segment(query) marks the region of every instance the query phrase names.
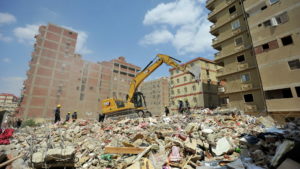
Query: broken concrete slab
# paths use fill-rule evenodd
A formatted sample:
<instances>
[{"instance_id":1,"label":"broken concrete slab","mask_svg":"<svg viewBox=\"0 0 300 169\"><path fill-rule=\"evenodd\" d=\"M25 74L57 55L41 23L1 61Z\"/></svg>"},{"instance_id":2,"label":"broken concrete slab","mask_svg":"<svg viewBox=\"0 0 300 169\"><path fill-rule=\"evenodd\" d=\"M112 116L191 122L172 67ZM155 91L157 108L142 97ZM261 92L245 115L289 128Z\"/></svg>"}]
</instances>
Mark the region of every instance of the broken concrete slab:
<instances>
[{"instance_id":1,"label":"broken concrete slab","mask_svg":"<svg viewBox=\"0 0 300 169\"><path fill-rule=\"evenodd\" d=\"M212 149L213 153L217 155L218 156L222 155L222 154L226 153L233 148L232 145L227 137L222 137L224 138L219 139L217 142L216 148L214 148Z\"/></svg>"}]
</instances>

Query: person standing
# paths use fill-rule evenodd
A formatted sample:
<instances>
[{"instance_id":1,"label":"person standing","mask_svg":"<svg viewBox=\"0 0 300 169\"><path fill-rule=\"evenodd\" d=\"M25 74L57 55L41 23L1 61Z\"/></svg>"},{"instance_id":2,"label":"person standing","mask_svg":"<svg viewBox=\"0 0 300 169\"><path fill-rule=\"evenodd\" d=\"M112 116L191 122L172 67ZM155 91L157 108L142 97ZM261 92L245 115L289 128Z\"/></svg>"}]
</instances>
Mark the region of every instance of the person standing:
<instances>
[{"instance_id":1,"label":"person standing","mask_svg":"<svg viewBox=\"0 0 300 169\"><path fill-rule=\"evenodd\" d=\"M59 104L58 104L55 110L55 118L54 123L60 122L61 121L60 114L61 105Z\"/></svg>"},{"instance_id":2,"label":"person standing","mask_svg":"<svg viewBox=\"0 0 300 169\"><path fill-rule=\"evenodd\" d=\"M104 122L105 116L103 113L99 113L99 122Z\"/></svg>"},{"instance_id":3,"label":"person standing","mask_svg":"<svg viewBox=\"0 0 300 169\"><path fill-rule=\"evenodd\" d=\"M170 112L169 111L168 107L166 105L165 108L165 115L168 116Z\"/></svg>"},{"instance_id":4,"label":"person standing","mask_svg":"<svg viewBox=\"0 0 300 169\"><path fill-rule=\"evenodd\" d=\"M70 116L71 112L68 112L66 116L65 122L69 122L70 118Z\"/></svg>"},{"instance_id":5,"label":"person standing","mask_svg":"<svg viewBox=\"0 0 300 169\"><path fill-rule=\"evenodd\" d=\"M181 100L178 101L179 105L178 110L180 114L183 114L183 101Z\"/></svg>"},{"instance_id":6,"label":"person standing","mask_svg":"<svg viewBox=\"0 0 300 169\"><path fill-rule=\"evenodd\" d=\"M77 111L74 111L72 115L72 120L74 123L77 119Z\"/></svg>"},{"instance_id":7,"label":"person standing","mask_svg":"<svg viewBox=\"0 0 300 169\"><path fill-rule=\"evenodd\" d=\"M185 101L185 105L186 113L189 114L190 112L190 105L187 99Z\"/></svg>"}]
</instances>

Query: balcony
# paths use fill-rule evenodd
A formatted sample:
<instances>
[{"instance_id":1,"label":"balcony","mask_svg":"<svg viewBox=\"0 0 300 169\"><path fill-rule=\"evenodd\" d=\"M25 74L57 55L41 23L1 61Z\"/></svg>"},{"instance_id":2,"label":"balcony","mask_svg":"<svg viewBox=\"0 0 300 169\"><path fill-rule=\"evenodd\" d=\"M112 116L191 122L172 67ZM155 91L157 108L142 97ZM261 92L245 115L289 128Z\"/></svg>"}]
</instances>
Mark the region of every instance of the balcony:
<instances>
[{"instance_id":1,"label":"balcony","mask_svg":"<svg viewBox=\"0 0 300 169\"><path fill-rule=\"evenodd\" d=\"M208 18L209 20L216 14L220 12L236 1L237 0L225 0L224 3L221 4L215 8L212 12L208 14Z\"/></svg>"},{"instance_id":2,"label":"balcony","mask_svg":"<svg viewBox=\"0 0 300 169\"><path fill-rule=\"evenodd\" d=\"M218 20L218 22L214 24L214 27L213 25L209 28L211 28L210 31L211 33L215 31L217 29L230 22L231 22L231 21L236 19L242 15L243 15L242 12L239 12L235 13L225 18L227 19Z\"/></svg>"},{"instance_id":3,"label":"balcony","mask_svg":"<svg viewBox=\"0 0 300 169\"><path fill-rule=\"evenodd\" d=\"M239 28L231 31L233 32L231 34L227 33L229 34L222 34L219 36L213 39L213 41L212 46L215 47L220 43L232 38L235 37L240 34L246 31L246 28L241 27Z\"/></svg>"}]
</instances>

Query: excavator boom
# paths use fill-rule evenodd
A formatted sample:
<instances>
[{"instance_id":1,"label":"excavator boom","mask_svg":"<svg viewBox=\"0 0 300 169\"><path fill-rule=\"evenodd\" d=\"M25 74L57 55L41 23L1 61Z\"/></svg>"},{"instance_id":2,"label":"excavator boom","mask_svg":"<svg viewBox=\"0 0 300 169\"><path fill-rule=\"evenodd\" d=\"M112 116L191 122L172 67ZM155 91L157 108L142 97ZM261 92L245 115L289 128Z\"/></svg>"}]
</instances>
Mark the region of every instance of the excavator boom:
<instances>
[{"instance_id":1,"label":"excavator boom","mask_svg":"<svg viewBox=\"0 0 300 169\"><path fill-rule=\"evenodd\" d=\"M162 54L158 54L141 72L137 74L135 78L132 79L129 90L128 95L126 99L126 103L120 103L120 100L112 99L106 99L102 101L102 109L104 114L109 114L111 113L118 114L118 112L125 112L128 110L135 112L133 111L143 111L143 108L144 109L140 103L140 100L144 99L141 93L136 91L138 90L137 89L144 80L153 72L164 63L172 67L182 71L184 72L186 71L195 76L196 82L199 78L199 72L197 71L193 71L197 69L191 67L187 68L187 66L178 64L177 62L181 62L180 61L167 55ZM137 104L137 100L139 100L139 104Z\"/></svg>"}]
</instances>

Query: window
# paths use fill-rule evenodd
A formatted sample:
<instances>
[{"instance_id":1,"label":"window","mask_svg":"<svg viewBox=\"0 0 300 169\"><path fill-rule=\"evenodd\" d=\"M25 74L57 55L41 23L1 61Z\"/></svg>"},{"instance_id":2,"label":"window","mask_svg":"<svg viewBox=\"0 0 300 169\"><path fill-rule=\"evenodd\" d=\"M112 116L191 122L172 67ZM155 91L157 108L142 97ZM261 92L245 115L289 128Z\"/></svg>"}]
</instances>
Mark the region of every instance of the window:
<instances>
[{"instance_id":1,"label":"window","mask_svg":"<svg viewBox=\"0 0 300 169\"><path fill-rule=\"evenodd\" d=\"M92 90L93 90L93 87L91 85L89 89Z\"/></svg>"},{"instance_id":2,"label":"window","mask_svg":"<svg viewBox=\"0 0 300 169\"><path fill-rule=\"evenodd\" d=\"M172 76L174 73L173 71L170 72Z\"/></svg>"},{"instance_id":3,"label":"window","mask_svg":"<svg viewBox=\"0 0 300 169\"><path fill-rule=\"evenodd\" d=\"M194 84L192 88L193 90L194 92L196 90L196 86Z\"/></svg>"},{"instance_id":4,"label":"window","mask_svg":"<svg viewBox=\"0 0 300 169\"><path fill-rule=\"evenodd\" d=\"M127 66L123 65L121 65L121 68L126 69L127 69Z\"/></svg>"},{"instance_id":5,"label":"window","mask_svg":"<svg viewBox=\"0 0 300 169\"><path fill-rule=\"evenodd\" d=\"M73 32L68 32L70 36L71 34L72 36Z\"/></svg>"},{"instance_id":6,"label":"window","mask_svg":"<svg viewBox=\"0 0 300 169\"><path fill-rule=\"evenodd\" d=\"M114 73L118 73L120 71L117 70L113 70Z\"/></svg>"},{"instance_id":7,"label":"window","mask_svg":"<svg viewBox=\"0 0 300 169\"><path fill-rule=\"evenodd\" d=\"M179 83L179 79L177 79L177 83Z\"/></svg>"},{"instance_id":8,"label":"window","mask_svg":"<svg viewBox=\"0 0 300 169\"><path fill-rule=\"evenodd\" d=\"M295 59L295 60L288 61L289 66L291 70L300 69L300 63L299 59Z\"/></svg>"},{"instance_id":9,"label":"window","mask_svg":"<svg viewBox=\"0 0 300 169\"><path fill-rule=\"evenodd\" d=\"M242 45L243 41L242 37L239 37L234 40L235 42L236 47L237 46Z\"/></svg>"},{"instance_id":10,"label":"window","mask_svg":"<svg viewBox=\"0 0 300 169\"><path fill-rule=\"evenodd\" d=\"M171 80L171 84L174 84L174 82L175 81Z\"/></svg>"},{"instance_id":11,"label":"window","mask_svg":"<svg viewBox=\"0 0 300 169\"><path fill-rule=\"evenodd\" d=\"M126 72L120 72L120 74L124 75L128 75L127 74Z\"/></svg>"},{"instance_id":12,"label":"window","mask_svg":"<svg viewBox=\"0 0 300 169\"><path fill-rule=\"evenodd\" d=\"M264 51L269 49L269 44L267 43L265 44L263 44L262 47Z\"/></svg>"},{"instance_id":13,"label":"window","mask_svg":"<svg viewBox=\"0 0 300 169\"><path fill-rule=\"evenodd\" d=\"M134 74L128 74L128 76L132 77L136 77L135 76Z\"/></svg>"},{"instance_id":14,"label":"window","mask_svg":"<svg viewBox=\"0 0 300 169\"><path fill-rule=\"evenodd\" d=\"M278 24L282 24L287 22L288 21L288 17L287 12L285 12L275 17L276 20Z\"/></svg>"},{"instance_id":15,"label":"window","mask_svg":"<svg viewBox=\"0 0 300 169\"><path fill-rule=\"evenodd\" d=\"M187 93L187 87L184 88L185 93Z\"/></svg>"},{"instance_id":16,"label":"window","mask_svg":"<svg viewBox=\"0 0 300 169\"><path fill-rule=\"evenodd\" d=\"M176 73L179 73L179 70L176 70Z\"/></svg>"},{"instance_id":17,"label":"window","mask_svg":"<svg viewBox=\"0 0 300 169\"><path fill-rule=\"evenodd\" d=\"M237 56L237 60L238 62L242 62L246 60L245 59L244 55L239 55L241 56Z\"/></svg>"},{"instance_id":18,"label":"window","mask_svg":"<svg viewBox=\"0 0 300 169\"><path fill-rule=\"evenodd\" d=\"M250 75L248 74L245 74L241 75L241 80L242 82L246 82L250 81Z\"/></svg>"},{"instance_id":19,"label":"window","mask_svg":"<svg viewBox=\"0 0 300 169\"><path fill-rule=\"evenodd\" d=\"M193 97L193 102L196 103L197 103L197 98L195 97Z\"/></svg>"},{"instance_id":20,"label":"window","mask_svg":"<svg viewBox=\"0 0 300 169\"><path fill-rule=\"evenodd\" d=\"M265 10L267 8L266 4L265 6L261 7L261 10Z\"/></svg>"},{"instance_id":21,"label":"window","mask_svg":"<svg viewBox=\"0 0 300 169\"><path fill-rule=\"evenodd\" d=\"M298 87L295 87L296 93L297 93L297 97L300 97L300 86L296 86Z\"/></svg>"},{"instance_id":22,"label":"window","mask_svg":"<svg viewBox=\"0 0 300 169\"><path fill-rule=\"evenodd\" d=\"M114 63L114 66L119 66L119 64L118 63Z\"/></svg>"},{"instance_id":23,"label":"window","mask_svg":"<svg viewBox=\"0 0 300 169\"><path fill-rule=\"evenodd\" d=\"M171 90L171 94L174 94L174 90Z\"/></svg>"},{"instance_id":24,"label":"window","mask_svg":"<svg viewBox=\"0 0 300 169\"><path fill-rule=\"evenodd\" d=\"M267 100L276 99L288 98L292 98L292 96L293 98L292 93L290 88L282 88L284 89L280 89L265 91L265 95Z\"/></svg>"},{"instance_id":25,"label":"window","mask_svg":"<svg viewBox=\"0 0 300 169\"><path fill-rule=\"evenodd\" d=\"M269 1L271 5L277 2L279 2L279 0L269 0Z\"/></svg>"},{"instance_id":26,"label":"window","mask_svg":"<svg viewBox=\"0 0 300 169\"><path fill-rule=\"evenodd\" d=\"M130 67L128 69L132 71L135 71L135 69Z\"/></svg>"},{"instance_id":27,"label":"window","mask_svg":"<svg viewBox=\"0 0 300 169\"><path fill-rule=\"evenodd\" d=\"M209 76L209 70L207 68L206 73L206 75Z\"/></svg>"},{"instance_id":28,"label":"window","mask_svg":"<svg viewBox=\"0 0 300 169\"><path fill-rule=\"evenodd\" d=\"M184 77L184 81L187 81L187 79L185 75Z\"/></svg>"},{"instance_id":29,"label":"window","mask_svg":"<svg viewBox=\"0 0 300 169\"><path fill-rule=\"evenodd\" d=\"M180 94L180 89L177 89L177 94Z\"/></svg>"},{"instance_id":30,"label":"window","mask_svg":"<svg viewBox=\"0 0 300 169\"><path fill-rule=\"evenodd\" d=\"M281 39L283 46L289 45L293 43L293 40L291 36L287 36L282 38Z\"/></svg>"},{"instance_id":31,"label":"window","mask_svg":"<svg viewBox=\"0 0 300 169\"><path fill-rule=\"evenodd\" d=\"M234 13L236 10L235 6L233 6L228 9L230 14Z\"/></svg>"},{"instance_id":32,"label":"window","mask_svg":"<svg viewBox=\"0 0 300 169\"><path fill-rule=\"evenodd\" d=\"M231 23L232 30L234 30L240 27L240 23L239 20L236 20Z\"/></svg>"},{"instance_id":33,"label":"window","mask_svg":"<svg viewBox=\"0 0 300 169\"><path fill-rule=\"evenodd\" d=\"M244 96L244 101L247 102L253 102L253 95L251 94L247 94L245 95Z\"/></svg>"},{"instance_id":34,"label":"window","mask_svg":"<svg viewBox=\"0 0 300 169\"><path fill-rule=\"evenodd\" d=\"M263 24L266 28L267 27L272 25L271 20L266 20L268 21L263 22Z\"/></svg>"}]
</instances>

